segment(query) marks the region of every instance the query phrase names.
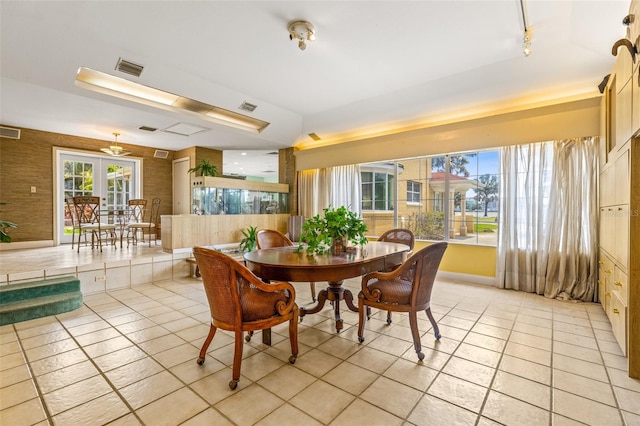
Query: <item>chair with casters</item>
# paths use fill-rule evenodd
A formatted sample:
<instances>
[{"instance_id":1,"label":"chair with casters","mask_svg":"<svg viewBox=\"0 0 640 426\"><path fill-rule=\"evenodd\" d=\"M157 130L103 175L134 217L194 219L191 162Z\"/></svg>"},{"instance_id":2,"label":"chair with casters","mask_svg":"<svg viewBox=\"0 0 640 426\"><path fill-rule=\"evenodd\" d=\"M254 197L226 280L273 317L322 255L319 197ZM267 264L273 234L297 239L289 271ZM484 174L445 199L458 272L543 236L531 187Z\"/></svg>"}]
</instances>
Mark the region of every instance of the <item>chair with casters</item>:
<instances>
[{"instance_id":1,"label":"chair with casters","mask_svg":"<svg viewBox=\"0 0 640 426\"><path fill-rule=\"evenodd\" d=\"M139 231L142 235L143 242L145 233L148 234L149 242L149 247L151 247L151 238L153 235L153 241L157 246L157 235L156 228L159 221L159 209L161 200L158 198L153 198L148 222L143 222L144 218L140 217L141 222L135 222L133 216L131 222L127 226L127 240L137 244L137 236ZM142 209L143 213L146 209L146 200L130 200L130 207L134 209L137 207L132 206L131 202L145 201L145 208Z\"/></svg>"},{"instance_id":2,"label":"chair with casters","mask_svg":"<svg viewBox=\"0 0 640 426\"><path fill-rule=\"evenodd\" d=\"M292 241L284 234L279 231L271 229L266 229L258 231L257 236L257 245L259 249L265 249L277 247L285 247L294 245ZM315 282L310 282L310 288L313 302L316 302Z\"/></svg>"},{"instance_id":3,"label":"chair with casters","mask_svg":"<svg viewBox=\"0 0 640 426\"><path fill-rule=\"evenodd\" d=\"M235 332L235 341L232 376L229 386L232 390L236 388L239 381L243 350L243 333L267 329L279 324L289 321L289 336L292 355L288 358L291 364L295 363L298 352L297 327L299 311L295 301L295 290L292 284L287 282L277 282L265 283L242 264L222 252L202 247L194 247L193 252L198 264L210 309L212 320L209 333L200 351L197 361L199 365L204 364L207 350L218 328Z\"/></svg>"},{"instance_id":4,"label":"chair with casters","mask_svg":"<svg viewBox=\"0 0 640 426\"><path fill-rule=\"evenodd\" d=\"M364 327L369 315L365 315L366 308L371 307L394 312L408 312L411 331L415 349L419 360L424 360L424 355L421 350L420 335L418 329L417 312L424 310L433 328L435 337L438 341L441 337L438 326L431 312L430 305L430 300L434 282L441 260L448 244L444 241L433 244L418 251L397 268L388 272L374 272L363 275L361 283L361 290L358 296L359 319L358 332L358 339L361 344L364 340Z\"/></svg>"},{"instance_id":5,"label":"chair with casters","mask_svg":"<svg viewBox=\"0 0 640 426\"><path fill-rule=\"evenodd\" d=\"M116 233L116 224L101 223L100 212L100 197L96 196L74 196L73 202L78 220L80 231L78 240L84 236L86 240L86 234L91 234L92 248L97 244L101 252L103 239L110 239L114 246L117 238ZM78 253L81 245L78 242Z\"/></svg>"},{"instance_id":6,"label":"chair with casters","mask_svg":"<svg viewBox=\"0 0 640 426\"><path fill-rule=\"evenodd\" d=\"M403 228L395 228L386 231L379 237L377 241L404 244L409 246L409 251L405 253L405 260L413 251L415 243L415 235L411 230ZM400 264L391 265L381 272L388 272L398 267ZM391 312L388 310L387 317L387 324L392 324L392 319ZM370 316L370 307L367 307L367 315Z\"/></svg>"}]
</instances>

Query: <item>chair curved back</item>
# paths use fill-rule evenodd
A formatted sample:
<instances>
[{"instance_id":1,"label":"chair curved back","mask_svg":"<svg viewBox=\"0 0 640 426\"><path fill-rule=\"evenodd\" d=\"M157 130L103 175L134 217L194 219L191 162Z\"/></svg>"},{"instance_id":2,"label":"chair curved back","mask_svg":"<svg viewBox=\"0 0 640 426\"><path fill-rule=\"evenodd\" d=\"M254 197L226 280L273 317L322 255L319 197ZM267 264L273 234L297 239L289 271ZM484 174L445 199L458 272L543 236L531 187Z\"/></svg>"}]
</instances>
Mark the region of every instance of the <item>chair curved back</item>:
<instances>
[{"instance_id":1,"label":"chair curved back","mask_svg":"<svg viewBox=\"0 0 640 426\"><path fill-rule=\"evenodd\" d=\"M150 211L149 223L153 224L154 226L158 224L160 220L160 207L161 199L159 198L155 198L152 200L151 213Z\"/></svg>"},{"instance_id":2,"label":"chair curved back","mask_svg":"<svg viewBox=\"0 0 640 426\"><path fill-rule=\"evenodd\" d=\"M259 249L264 249L269 248L280 247L293 246L293 242L284 234L279 231L271 229L264 229L257 232L257 245Z\"/></svg>"},{"instance_id":3,"label":"chair curved back","mask_svg":"<svg viewBox=\"0 0 640 426\"><path fill-rule=\"evenodd\" d=\"M407 265L407 270L414 269L412 304L418 307L418 309L423 309L430 304L431 295L435 278L448 243L444 242L439 242L426 247L420 250L413 255L405 262Z\"/></svg>"},{"instance_id":4,"label":"chair curved back","mask_svg":"<svg viewBox=\"0 0 640 426\"><path fill-rule=\"evenodd\" d=\"M415 242L415 235L411 230L403 228L396 228L385 231L378 239L377 241L398 243L408 245L410 248L410 252L413 251Z\"/></svg>"},{"instance_id":5,"label":"chair curved back","mask_svg":"<svg viewBox=\"0 0 640 426\"><path fill-rule=\"evenodd\" d=\"M292 284L287 282L265 283L242 264L223 253L203 247L194 247L193 252L201 274L210 309L212 320L209 333L200 351L197 363L201 365L205 362L207 350L216 333L217 328L234 332L235 339L232 378L229 387L234 390L239 382L244 340L249 341L254 330L266 330L281 323L289 322L289 337L292 354L289 359L290 363L294 364L298 353L297 332L297 324L299 316L299 309L295 302L295 290ZM247 338L243 339L244 331L250 332Z\"/></svg>"},{"instance_id":6,"label":"chair curved back","mask_svg":"<svg viewBox=\"0 0 640 426\"><path fill-rule=\"evenodd\" d=\"M79 224L90 224L99 223L99 219L100 197L96 196L74 196L73 201Z\"/></svg>"},{"instance_id":7,"label":"chair curved back","mask_svg":"<svg viewBox=\"0 0 640 426\"><path fill-rule=\"evenodd\" d=\"M147 201L146 199L130 199L128 202L129 211L129 215L128 222L131 223L139 223L143 222L145 209L146 209Z\"/></svg>"}]
</instances>

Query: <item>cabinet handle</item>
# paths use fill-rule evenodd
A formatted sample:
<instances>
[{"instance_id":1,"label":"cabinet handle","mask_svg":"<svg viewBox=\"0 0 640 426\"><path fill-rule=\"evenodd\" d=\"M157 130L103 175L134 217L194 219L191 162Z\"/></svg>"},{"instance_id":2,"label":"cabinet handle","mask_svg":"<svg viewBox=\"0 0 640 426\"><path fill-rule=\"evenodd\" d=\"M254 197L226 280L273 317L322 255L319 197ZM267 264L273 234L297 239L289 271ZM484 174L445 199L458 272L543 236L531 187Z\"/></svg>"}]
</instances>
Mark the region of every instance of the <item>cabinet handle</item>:
<instances>
[{"instance_id":1,"label":"cabinet handle","mask_svg":"<svg viewBox=\"0 0 640 426\"><path fill-rule=\"evenodd\" d=\"M619 310L617 308L613 308L613 313L618 314L619 314Z\"/></svg>"},{"instance_id":2,"label":"cabinet handle","mask_svg":"<svg viewBox=\"0 0 640 426\"><path fill-rule=\"evenodd\" d=\"M624 209L620 207L619 206L618 211L622 211Z\"/></svg>"},{"instance_id":3,"label":"cabinet handle","mask_svg":"<svg viewBox=\"0 0 640 426\"><path fill-rule=\"evenodd\" d=\"M610 297L611 295L611 293L610 292L606 292L605 295L605 296Z\"/></svg>"},{"instance_id":4,"label":"cabinet handle","mask_svg":"<svg viewBox=\"0 0 640 426\"><path fill-rule=\"evenodd\" d=\"M621 281L616 281L613 283L617 286L621 286L620 287L623 285Z\"/></svg>"},{"instance_id":5,"label":"cabinet handle","mask_svg":"<svg viewBox=\"0 0 640 426\"><path fill-rule=\"evenodd\" d=\"M598 264L602 265L602 264L606 263L605 262L601 260L597 262L599 263Z\"/></svg>"},{"instance_id":6,"label":"cabinet handle","mask_svg":"<svg viewBox=\"0 0 640 426\"><path fill-rule=\"evenodd\" d=\"M605 273L610 274L611 274L612 271L609 269L608 269L604 271Z\"/></svg>"}]
</instances>

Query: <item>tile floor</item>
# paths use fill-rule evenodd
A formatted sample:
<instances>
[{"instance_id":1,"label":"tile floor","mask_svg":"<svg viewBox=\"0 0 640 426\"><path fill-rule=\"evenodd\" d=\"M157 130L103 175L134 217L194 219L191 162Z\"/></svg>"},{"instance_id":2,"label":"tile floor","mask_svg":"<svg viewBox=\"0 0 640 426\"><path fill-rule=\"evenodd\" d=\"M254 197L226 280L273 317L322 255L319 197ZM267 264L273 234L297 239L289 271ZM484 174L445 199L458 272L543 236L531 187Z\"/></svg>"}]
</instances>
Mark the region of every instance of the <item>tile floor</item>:
<instances>
[{"instance_id":1,"label":"tile floor","mask_svg":"<svg viewBox=\"0 0 640 426\"><path fill-rule=\"evenodd\" d=\"M627 378L626 361L617 346L608 321L599 305L555 301L524 293L446 280L437 281L431 304L443 336L440 342L435 342L424 312L420 321L425 361L417 363L406 316L395 314L392 326L385 325L385 313L376 313L367 326L363 345L356 343L357 314L344 311L345 329L336 335L330 307L304 318L299 328L300 354L294 366L287 363L290 350L285 325L273 329L273 346L262 345L259 333L245 346L241 380L235 392L229 389L234 338L228 333L219 331L210 347L205 365L199 366L194 362L208 330L209 312L200 280L188 277L86 296L84 307L69 313L0 327L0 424L5 425L280 425L519 425L640 425L640 381ZM301 283L298 287L299 305L310 303L309 285ZM359 281L348 280L346 286L357 292Z\"/></svg>"}]
</instances>

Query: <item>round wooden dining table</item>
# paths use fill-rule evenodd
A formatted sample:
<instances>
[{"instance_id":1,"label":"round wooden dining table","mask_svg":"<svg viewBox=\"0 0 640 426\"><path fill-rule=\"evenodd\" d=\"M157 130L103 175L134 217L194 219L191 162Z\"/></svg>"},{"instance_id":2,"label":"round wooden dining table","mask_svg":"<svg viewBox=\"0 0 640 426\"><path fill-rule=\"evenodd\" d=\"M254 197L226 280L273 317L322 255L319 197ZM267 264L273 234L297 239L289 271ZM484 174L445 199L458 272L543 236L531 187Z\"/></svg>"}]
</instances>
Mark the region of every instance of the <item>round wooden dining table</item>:
<instances>
[{"instance_id":1,"label":"round wooden dining table","mask_svg":"<svg viewBox=\"0 0 640 426\"><path fill-rule=\"evenodd\" d=\"M298 246L261 249L246 253L244 257L247 267L255 274L264 280L294 281L292 282L327 281L329 286L319 292L316 306L309 308L300 307L300 314L301 320L305 315L320 312L327 300L333 302L337 333L343 328L343 321L340 316L340 301L344 300L350 310L357 312L358 308L353 302L353 295L350 290L343 287L343 281L348 278L358 277L370 272L384 270L403 262L405 255L410 249L408 245L385 242L369 242L363 247L337 254L309 254L303 249L298 251Z\"/></svg>"}]
</instances>

